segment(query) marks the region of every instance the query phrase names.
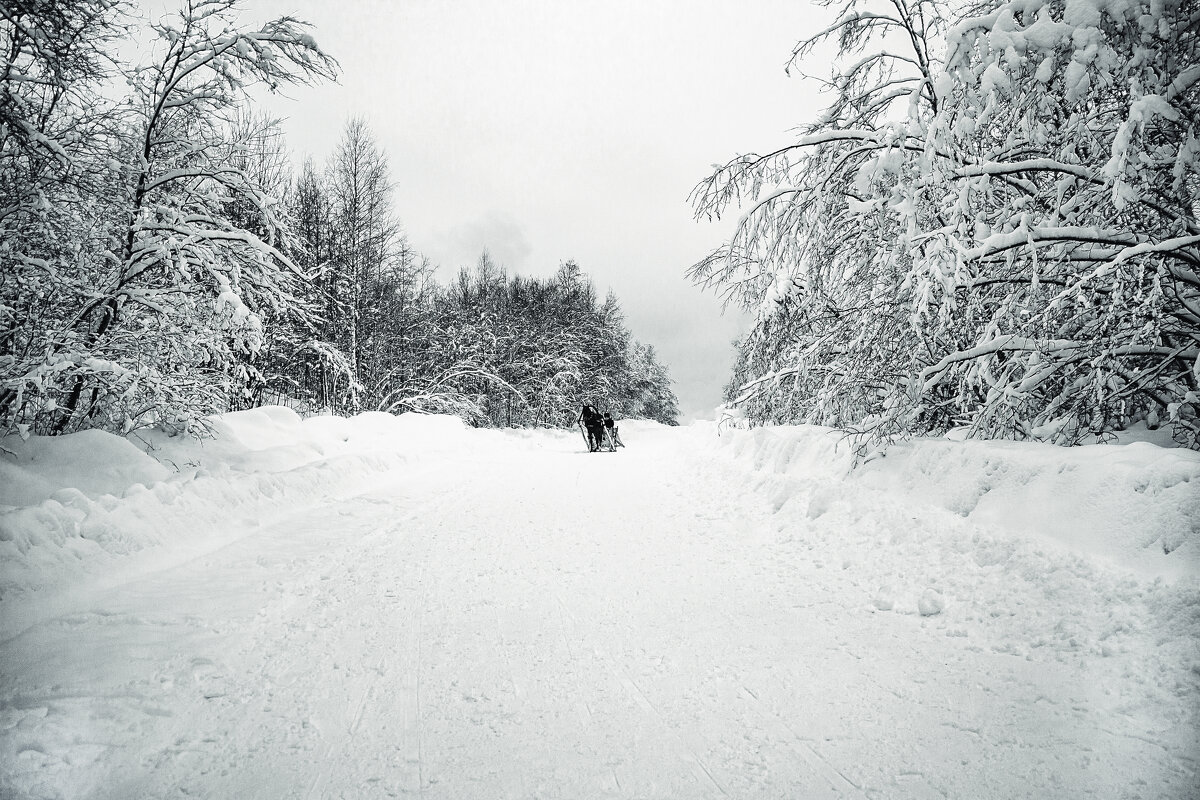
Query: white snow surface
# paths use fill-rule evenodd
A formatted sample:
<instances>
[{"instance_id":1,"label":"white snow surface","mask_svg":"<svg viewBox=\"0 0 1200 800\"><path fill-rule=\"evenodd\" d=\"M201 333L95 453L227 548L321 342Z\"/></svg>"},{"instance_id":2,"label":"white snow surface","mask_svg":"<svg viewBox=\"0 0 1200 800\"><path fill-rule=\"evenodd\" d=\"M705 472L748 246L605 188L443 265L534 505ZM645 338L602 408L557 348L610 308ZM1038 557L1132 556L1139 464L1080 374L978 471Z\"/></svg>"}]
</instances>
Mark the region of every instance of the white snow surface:
<instances>
[{"instance_id":1,"label":"white snow surface","mask_svg":"<svg viewBox=\"0 0 1200 800\"><path fill-rule=\"evenodd\" d=\"M1200 575L1200 454L1136 440L1120 446L1098 444L1067 448L1025 442L922 440L889 446L856 460L851 441L834 430L812 426L778 427L726 431L722 441L749 472L776 478L770 491L787 503L808 502L808 517L819 516L835 496L852 503L861 501L868 486L918 509L943 508L991 530L1050 546L1060 544L1077 553L1101 557L1152 577L1171 579Z\"/></svg>"},{"instance_id":2,"label":"white snow surface","mask_svg":"<svg viewBox=\"0 0 1200 800\"><path fill-rule=\"evenodd\" d=\"M281 408L218 416L208 440L158 434L124 440L98 433L0 442L0 689L0 798L366 798L417 795L433 798L1015 798L1187 798L1200 796L1200 455L1143 443L1072 448L992 442L919 441L856 460L837 433L809 427L719 431L709 423L675 430L648 423L622 423L623 451L589 455L575 432L470 430L454 419L412 415L301 419Z\"/></svg>"}]
</instances>

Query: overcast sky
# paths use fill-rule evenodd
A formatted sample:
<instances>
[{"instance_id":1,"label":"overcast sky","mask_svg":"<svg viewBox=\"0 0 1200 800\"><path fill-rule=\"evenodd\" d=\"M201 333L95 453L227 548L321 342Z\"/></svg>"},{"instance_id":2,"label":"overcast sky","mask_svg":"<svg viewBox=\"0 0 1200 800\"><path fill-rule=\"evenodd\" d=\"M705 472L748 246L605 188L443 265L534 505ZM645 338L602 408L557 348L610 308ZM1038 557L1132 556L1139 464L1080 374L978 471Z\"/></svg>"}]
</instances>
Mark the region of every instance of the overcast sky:
<instances>
[{"instance_id":1,"label":"overcast sky","mask_svg":"<svg viewBox=\"0 0 1200 800\"><path fill-rule=\"evenodd\" d=\"M813 92L782 69L795 42L813 29L816 9L798 0L608 0L598 3L546 0L248 0L245 16L248 24L286 13L311 22L319 45L341 62L339 84L288 90L292 101L270 102L272 111L286 117L284 128L297 160L309 154L320 164L333 149L349 116L362 115L389 157L397 212L413 246L443 266L443 277L475 262L484 248L511 272L545 276L566 259L575 259L599 287L616 291L635 337L654 346L670 370L685 418L710 416L728 378L733 352L730 342L744 329L744 319L686 281L683 272L721 242L731 223L697 223L686 200L691 189L718 163L742 152L767 150L787 141L789 130L812 116Z\"/></svg>"}]
</instances>

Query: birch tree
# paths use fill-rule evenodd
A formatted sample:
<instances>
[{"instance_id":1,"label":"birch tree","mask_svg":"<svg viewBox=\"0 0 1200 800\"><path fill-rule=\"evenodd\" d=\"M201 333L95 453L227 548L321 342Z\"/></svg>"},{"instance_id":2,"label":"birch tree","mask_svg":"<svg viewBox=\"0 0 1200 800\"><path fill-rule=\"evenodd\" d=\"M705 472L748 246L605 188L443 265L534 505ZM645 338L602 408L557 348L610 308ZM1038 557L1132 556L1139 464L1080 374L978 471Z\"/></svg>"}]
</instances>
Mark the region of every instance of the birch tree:
<instances>
[{"instance_id":1,"label":"birch tree","mask_svg":"<svg viewBox=\"0 0 1200 800\"><path fill-rule=\"evenodd\" d=\"M252 143L235 135L233 120L251 85L263 85L272 91L286 84L334 77L335 63L319 49L302 22L285 16L257 28L241 28L237 22L238 0L196 0L150 26L159 46L155 60L128 73L134 101L126 130L134 151L123 173L127 185L117 223L112 227L105 271L46 357L55 370L55 381L40 388L59 406L52 429L61 432L90 424L123 431L154 422L188 422L222 407L248 378L236 354L262 348L264 314L278 312L295 301L296 268L281 251L279 206L238 164L238 156ZM263 237L235 223L229 212L236 203L256 220Z\"/></svg>"},{"instance_id":2,"label":"birch tree","mask_svg":"<svg viewBox=\"0 0 1200 800\"><path fill-rule=\"evenodd\" d=\"M1197 115L1196 11L1189 3L988 2L955 19L946 5L895 1L838 3L834 23L796 48L795 60L832 41L839 49L830 107L794 143L765 156L745 155L717 170L693 195L698 214L718 215L743 202L751 204L729 244L692 269L692 276L757 313L757 323L742 344L731 400L758 421L807 421L861 430L880 438L966 426L974 435L1031 438L1067 443L1095 439L1140 419L1171 424L1181 442L1197 447L1196 401L1200 350L1200 230L1196 223Z\"/></svg>"}]
</instances>

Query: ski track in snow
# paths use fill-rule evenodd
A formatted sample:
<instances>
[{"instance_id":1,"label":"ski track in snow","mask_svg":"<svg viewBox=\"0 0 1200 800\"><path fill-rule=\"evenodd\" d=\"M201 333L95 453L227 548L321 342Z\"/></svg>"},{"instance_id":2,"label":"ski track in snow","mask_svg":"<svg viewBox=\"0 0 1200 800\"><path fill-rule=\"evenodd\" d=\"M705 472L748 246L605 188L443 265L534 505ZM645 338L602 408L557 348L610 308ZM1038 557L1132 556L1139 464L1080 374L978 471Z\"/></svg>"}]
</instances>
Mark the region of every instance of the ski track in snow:
<instances>
[{"instance_id":1,"label":"ski track in snow","mask_svg":"<svg viewBox=\"0 0 1200 800\"><path fill-rule=\"evenodd\" d=\"M845 498L827 487L809 487L812 513L803 527L783 521L767 491L747 492L728 464L679 431L647 433L617 455L579 453L578 436L530 440L482 432L476 453L438 452L365 494L306 509L184 564L116 586L84 609L35 625L4 644L0 689L0 796L26 798L837 798L1196 798L1200 681L1195 598L1185 589L1145 581L1078 559L1059 558L1047 580L1031 576L1048 555L982 540L954 514L915 515L877 493ZM932 586L947 600L944 613L928 616L881 608Z\"/></svg>"}]
</instances>

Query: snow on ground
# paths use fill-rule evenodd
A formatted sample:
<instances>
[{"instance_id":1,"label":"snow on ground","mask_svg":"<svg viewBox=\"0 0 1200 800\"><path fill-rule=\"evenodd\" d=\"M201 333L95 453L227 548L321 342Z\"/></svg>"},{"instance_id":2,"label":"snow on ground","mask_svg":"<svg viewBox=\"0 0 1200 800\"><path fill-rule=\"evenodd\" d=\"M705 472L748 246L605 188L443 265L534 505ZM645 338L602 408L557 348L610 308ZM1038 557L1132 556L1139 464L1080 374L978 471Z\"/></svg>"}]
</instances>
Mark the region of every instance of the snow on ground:
<instances>
[{"instance_id":1,"label":"snow on ground","mask_svg":"<svg viewBox=\"0 0 1200 800\"><path fill-rule=\"evenodd\" d=\"M724 430L717 440L761 482L766 479L780 502L805 505L810 519L820 515L840 492L853 502L866 486L909 501L916 509L943 508L987 528L1033 541L1065 544L1074 552L1102 557L1148 575L1169 578L1200 575L1200 453L1137 441L1120 446L1098 445L1064 448L1024 442L925 440L893 445L856 460L851 441L834 430L809 426Z\"/></svg>"},{"instance_id":2,"label":"snow on ground","mask_svg":"<svg viewBox=\"0 0 1200 800\"><path fill-rule=\"evenodd\" d=\"M218 417L206 442L155 434L130 443L100 434L0 443L11 452L0 465L0 689L0 798L558 797L1183 798L1200 795L1200 590L1196 558L1200 457L1144 444L1072 449L992 443L925 442L895 447L857 467L836 435L810 428L739 431L623 424L624 451L588 455L577 433L470 431L454 420L416 416L300 419L280 408Z\"/></svg>"},{"instance_id":3,"label":"snow on ground","mask_svg":"<svg viewBox=\"0 0 1200 800\"><path fill-rule=\"evenodd\" d=\"M305 507L361 490L373 481L392 479L416 453L430 454L446 447L462 447L466 431L459 421L449 418L400 418L370 413L355 418L319 417L302 420L289 409L275 407L227 414L212 420L210 437L200 439L146 431L127 440L94 430L55 438L9 436L0 440L0 639L71 606L79 593L118 584L133 574L160 569L222 546L273 520L293 515L298 505Z\"/></svg>"}]
</instances>

